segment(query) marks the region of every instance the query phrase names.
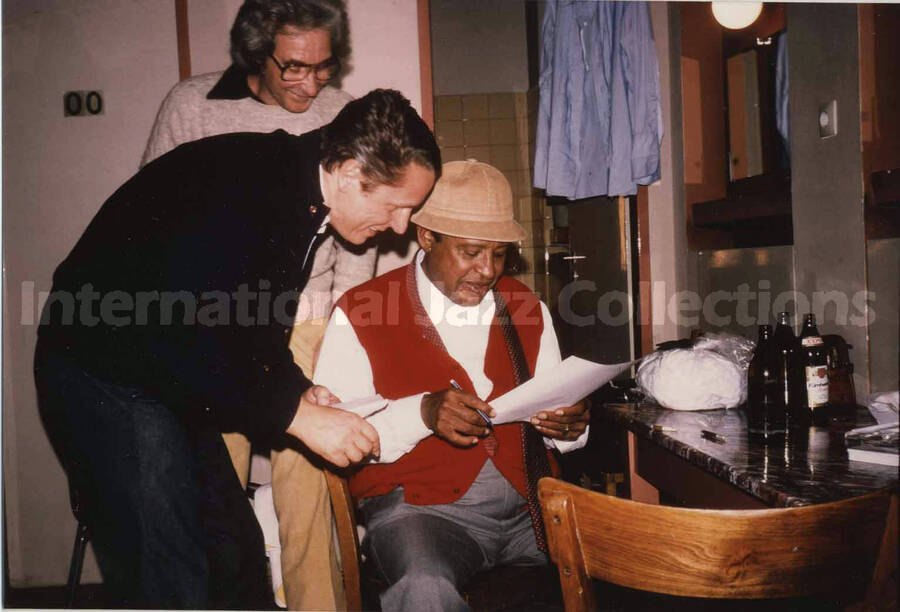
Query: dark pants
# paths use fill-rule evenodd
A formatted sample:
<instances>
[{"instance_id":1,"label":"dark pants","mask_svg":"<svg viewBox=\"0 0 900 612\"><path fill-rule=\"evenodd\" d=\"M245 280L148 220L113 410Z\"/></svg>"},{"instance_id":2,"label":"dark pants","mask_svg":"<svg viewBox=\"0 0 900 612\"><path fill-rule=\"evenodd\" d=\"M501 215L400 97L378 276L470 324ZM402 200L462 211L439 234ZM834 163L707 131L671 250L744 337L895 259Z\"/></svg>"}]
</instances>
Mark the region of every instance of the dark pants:
<instances>
[{"instance_id":1,"label":"dark pants","mask_svg":"<svg viewBox=\"0 0 900 612\"><path fill-rule=\"evenodd\" d=\"M273 605L262 533L238 480L219 432L208 426L187 426L171 409L139 391L102 381L39 347L34 362L40 412L49 437L80 500L82 518L88 525L105 584L125 608L271 609Z\"/></svg>"}]
</instances>

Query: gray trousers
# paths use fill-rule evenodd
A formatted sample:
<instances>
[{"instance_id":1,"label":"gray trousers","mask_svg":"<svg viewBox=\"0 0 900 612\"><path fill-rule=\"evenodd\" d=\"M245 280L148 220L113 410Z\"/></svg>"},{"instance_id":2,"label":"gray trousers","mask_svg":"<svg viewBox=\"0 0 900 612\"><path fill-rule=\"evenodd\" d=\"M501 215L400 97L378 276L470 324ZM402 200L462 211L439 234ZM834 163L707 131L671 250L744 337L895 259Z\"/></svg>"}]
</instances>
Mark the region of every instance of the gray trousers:
<instances>
[{"instance_id":1,"label":"gray trousers","mask_svg":"<svg viewBox=\"0 0 900 612\"><path fill-rule=\"evenodd\" d=\"M477 572L499 565L539 565L548 563L548 557L537 548L527 503L488 459L466 495L453 503L436 505L414 505L405 503L402 487L384 495L362 500L360 509L367 531L362 547L369 560L390 586L380 596L382 609L386 611L437 612L470 609L459 593L459 588Z\"/></svg>"}]
</instances>

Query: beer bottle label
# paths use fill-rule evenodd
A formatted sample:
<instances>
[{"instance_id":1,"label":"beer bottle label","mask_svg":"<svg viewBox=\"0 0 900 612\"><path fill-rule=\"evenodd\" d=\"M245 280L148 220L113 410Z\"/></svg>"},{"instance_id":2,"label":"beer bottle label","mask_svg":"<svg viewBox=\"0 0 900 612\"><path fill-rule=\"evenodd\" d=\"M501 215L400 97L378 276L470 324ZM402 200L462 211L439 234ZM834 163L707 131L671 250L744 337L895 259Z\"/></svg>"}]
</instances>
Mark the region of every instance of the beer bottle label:
<instances>
[{"instance_id":1,"label":"beer bottle label","mask_svg":"<svg viewBox=\"0 0 900 612\"><path fill-rule=\"evenodd\" d=\"M801 346L805 347L816 346L820 346L824 344L822 338L818 336L809 336L801 339Z\"/></svg>"},{"instance_id":2,"label":"beer bottle label","mask_svg":"<svg viewBox=\"0 0 900 612\"><path fill-rule=\"evenodd\" d=\"M819 366L806 366L805 370L806 374L806 385L808 405L811 409L827 404L828 400L828 387L827 368L824 364Z\"/></svg>"}]
</instances>

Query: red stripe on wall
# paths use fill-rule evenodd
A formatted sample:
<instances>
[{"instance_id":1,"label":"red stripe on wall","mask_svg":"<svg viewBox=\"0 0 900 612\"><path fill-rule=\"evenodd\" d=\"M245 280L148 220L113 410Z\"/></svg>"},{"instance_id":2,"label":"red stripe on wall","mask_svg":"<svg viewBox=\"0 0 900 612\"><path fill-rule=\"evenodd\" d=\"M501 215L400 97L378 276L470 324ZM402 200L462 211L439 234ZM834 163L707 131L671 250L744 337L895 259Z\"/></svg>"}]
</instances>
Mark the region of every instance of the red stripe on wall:
<instances>
[{"instance_id":1,"label":"red stripe on wall","mask_svg":"<svg viewBox=\"0 0 900 612\"><path fill-rule=\"evenodd\" d=\"M417 6L419 43L420 74L422 107L422 118L433 131L434 128L433 93L432 61L431 54L430 23L430 9L429 0L418 0Z\"/></svg>"},{"instance_id":2,"label":"red stripe on wall","mask_svg":"<svg viewBox=\"0 0 900 612\"><path fill-rule=\"evenodd\" d=\"M179 75L179 79L183 80L191 76L191 65L188 14L188 0L174 0L175 8L176 26L177 48Z\"/></svg>"}]
</instances>

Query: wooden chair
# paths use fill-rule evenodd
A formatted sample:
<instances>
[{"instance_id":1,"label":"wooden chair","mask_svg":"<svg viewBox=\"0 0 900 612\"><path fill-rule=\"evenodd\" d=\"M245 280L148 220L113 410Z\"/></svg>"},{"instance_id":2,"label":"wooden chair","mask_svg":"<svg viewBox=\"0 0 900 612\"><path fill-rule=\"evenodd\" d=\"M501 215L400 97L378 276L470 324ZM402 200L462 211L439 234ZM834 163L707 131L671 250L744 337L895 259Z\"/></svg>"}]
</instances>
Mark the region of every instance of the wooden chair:
<instances>
[{"instance_id":1,"label":"wooden chair","mask_svg":"<svg viewBox=\"0 0 900 612\"><path fill-rule=\"evenodd\" d=\"M559 601L559 588L554 569L551 565L535 567L499 567L476 575L463 593L463 597L475 611L519 610L543 604L545 600ZM370 578L367 582L360 560L355 508L346 478L326 468L325 473L336 526L348 612L363 610L368 603L370 608L377 605L363 600L363 584L373 582ZM374 590L383 585L369 584Z\"/></svg>"},{"instance_id":2,"label":"wooden chair","mask_svg":"<svg viewBox=\"0 0 900 612\"><path fill-rule=\"evenodd\" d=\"M359 542L356 524L355 508L346 479L330 470L324 469L338 537L338 543L348 612L355 612L363 610L361 582L361 570L359 552Z\"/></svg>"},{"instance_id":3,"label":"wooden chair","mask_svg":"<svg viewBox=\"0 0 900 612\"><path fill-rule=\"evenodd\" d=\"M546 477L539 482L539 495L544 515L551 558L558 566L566 612L597 609L597 598L591 578L642 591L687 597L719 599L759 599L812 596L830 594L863 596L876 609L894 609L882 597L896 597L897 495L886 491L821 505L761 510L708 510L650 505L601 494Z\"/></svg>"}]
</instances>

